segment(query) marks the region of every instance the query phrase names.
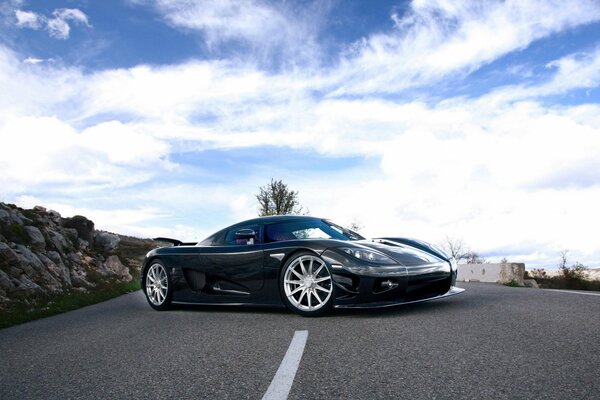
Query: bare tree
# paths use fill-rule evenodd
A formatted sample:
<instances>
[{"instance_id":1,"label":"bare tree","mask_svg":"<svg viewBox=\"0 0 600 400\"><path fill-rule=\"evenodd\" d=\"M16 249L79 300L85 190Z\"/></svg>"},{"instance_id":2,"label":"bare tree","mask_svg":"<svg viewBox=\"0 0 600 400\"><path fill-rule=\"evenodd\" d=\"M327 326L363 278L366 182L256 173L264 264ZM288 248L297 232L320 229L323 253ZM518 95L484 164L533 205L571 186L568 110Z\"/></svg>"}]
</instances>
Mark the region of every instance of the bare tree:
<instances>
[{"instance_id":1,"label":"bare tree","mask_svg":"<svg viewBox=\"0 0 600 400\"><path fill-rule=\"evenodd\" d=\"M479 256L477 252L470 251L466 253L465 254L464 260L465 259L467 264L481 264L486 263L486 262L485 258Z\"/></svg>"},{"instance_id":2,"label":"bare tree","mask_svg":"<svg viewBox=\"0 0 600 400\"><path fill-rule=\"evenodd\" d=\"M562 271L563 270L567 268L567 264L568 258L567 256L569 252L570 251L566 249L559 252L561 260L560 261L559 267Z\"/></svg>"},{"instance_id":3,"label":"bare tree","mask_svg":"<svg viewBox=\"0 0 600 400\"><path fill-rule=\"evenodd\" d=\"M363 225L356 219L355 218L347 228L348 229L354 232L359 233L363 229Z\"/></svg>"},{"instance_id":4,"label":"bare tree","mask_svg":"<svg viewBox=\"0 0 600 400\"><path fill-rule=\"evenodd\" d=\"M567 266L568 260L567 255L569 252L569 250L563 250L559 252L560 256L560 260L559 269L561 274L564 279L569 280L585 279L587 272L588 268L584 265L578 262L577 262L570 267Z\"/></svg>"},{"instance_id":5,"label":"bare tree","mask_svg":"<svg viewBox=\"0 0 600 400\"><path fill-rule=\"evenodd\" d=\"M442 243L440 243L440 247L447 253L457 261L457 262L467 258L469 251L467 247L461 239L457 239L446 236L446 237Z\"/></svg>"},{"instance_id":6,"label":"bare tree","mask_svg":"<svg viewBox=\"0 0 600 400\"><path fill-rule=\"evenodd\" d=\"M277 180L271 179L270 183L264 186L259 188L259 194L255 195L259 203L258 212L259 216L279 215L298 214L302 214L304 210L299 204L298 197L298 192L290 189L288 187L282 180Z\"/></svg>"},{"instance_id":7,"label":"bare tree","mask_svg":"<svg viewBox=\"0 0 600 400\"><path fill-rule=\"evenodd\" d=\"M486 260L477 253L471 250L461 239L457 239L446 236L445 240L439 245L446 253L455 258L457 262L463 261L469 264L475 264L486 263Z\"/></svg>"}]
</instances>

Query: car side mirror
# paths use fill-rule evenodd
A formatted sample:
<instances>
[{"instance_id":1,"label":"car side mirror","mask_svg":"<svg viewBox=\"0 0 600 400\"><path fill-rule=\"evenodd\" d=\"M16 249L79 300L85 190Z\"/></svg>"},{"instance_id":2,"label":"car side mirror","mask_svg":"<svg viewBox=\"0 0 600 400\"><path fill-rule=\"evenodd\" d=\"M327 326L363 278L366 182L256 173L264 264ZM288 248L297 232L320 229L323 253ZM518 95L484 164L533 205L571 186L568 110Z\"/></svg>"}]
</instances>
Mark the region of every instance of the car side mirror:
<instances>
[{"instance_id":1,"label":"car side mirror","mask_svg":"<svg viewBox=\"0 0 600 400\"><path fill-rule=\"evenodd\" d=\"M235 232L235 238L236 240L253 239L255 238L256 234L253 229L242 229Z\"/></svg>"}]
</instances>

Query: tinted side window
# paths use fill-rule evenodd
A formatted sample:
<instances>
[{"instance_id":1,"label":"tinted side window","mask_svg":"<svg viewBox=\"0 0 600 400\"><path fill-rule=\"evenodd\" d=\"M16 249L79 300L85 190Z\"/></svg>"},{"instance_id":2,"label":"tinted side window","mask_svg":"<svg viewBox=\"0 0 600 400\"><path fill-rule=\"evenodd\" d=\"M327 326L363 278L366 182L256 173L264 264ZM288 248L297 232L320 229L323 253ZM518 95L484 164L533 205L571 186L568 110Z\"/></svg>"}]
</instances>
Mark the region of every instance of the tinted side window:
<instances>
[{"instance_id":1,"label":"tinted side window","mask_svg":"<svg viewBox=\"0 0 600 400\"><path fill-rule=\"evenodd\" d=\"M222 231L213 235L212 237L207 239L207 241L210 240L208 244L209 245L216 246L220 246L225 244L226 231Z\"/></svg>"},{"instance_id":2,"label":"tinted side window","mask_svg":"<svg viewBox=\"0 0 600 400\"><path fill-rule=\"evenodd\" d=\"M329 225L320 220L315 219L306 221L296 221L281 223L276 223L265 226L265 239L266 243L300 239L330 239L349 240L349 237L345 236L343 230L337 227Z\"/></svg>"},{"instance_id":3,"label":"tinted side window","mask_svg":"<svg viewBox=\"0 0 600 400\"><path fill-rule=\"evenodd\" d=\"M225 245L245 245L256 244L260 243L260 226L256 225L251 225L249 226L241 226L234 229L228 231L225 240ZM255 233L254 238L248 239L236 239L235 233L243 229L252 229Z\"/></svg>"}]
</instances>

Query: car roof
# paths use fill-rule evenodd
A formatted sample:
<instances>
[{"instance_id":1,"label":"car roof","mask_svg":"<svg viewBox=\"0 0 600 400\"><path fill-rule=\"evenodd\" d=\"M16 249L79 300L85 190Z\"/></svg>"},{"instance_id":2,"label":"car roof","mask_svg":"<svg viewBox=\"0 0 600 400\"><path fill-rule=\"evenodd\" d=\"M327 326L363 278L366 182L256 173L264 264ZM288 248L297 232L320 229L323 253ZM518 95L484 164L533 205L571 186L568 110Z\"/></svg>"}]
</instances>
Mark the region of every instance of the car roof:
<instances>
[{"instance_id":1,"label":"car roof","mask_svg":"<svg viewBox=\"0 0 600 400\"><path fill-rule=\"evenodd\" d=\"M301 215L276 215L274 216L267 216L255 218L240 222L230 226L230 227L234 227L239 225L256 224L266 224L286 222L296 221L303 220L321 220L321 218L311 216Z\"/></svg>"}]
</instances>

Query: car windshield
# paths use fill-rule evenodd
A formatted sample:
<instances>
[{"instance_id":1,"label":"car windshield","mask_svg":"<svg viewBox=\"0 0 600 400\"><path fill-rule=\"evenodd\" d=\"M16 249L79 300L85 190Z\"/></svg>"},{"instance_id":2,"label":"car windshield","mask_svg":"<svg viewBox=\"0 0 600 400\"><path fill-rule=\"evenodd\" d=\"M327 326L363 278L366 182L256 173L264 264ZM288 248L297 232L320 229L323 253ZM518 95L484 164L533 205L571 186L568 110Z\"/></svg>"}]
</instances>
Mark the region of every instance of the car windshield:
<instances>
[{"instance_id":1,"label":"car windshield","mask_svg":"<svg viewBox=\"0 0 600 400\"><path fill-rule=\"evenodd\" d=\"M365 239L357 233L341 227L326 220L312 219L310 220L302 220L289 222L269 224L265 226L265 242L275 242L288 240L307 239L326 239L349 240L360 240Z\"/></svg>"}]
</instances>

